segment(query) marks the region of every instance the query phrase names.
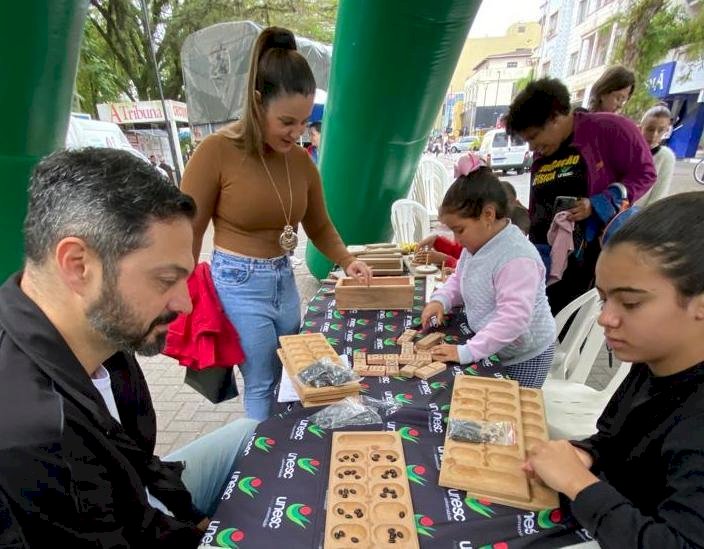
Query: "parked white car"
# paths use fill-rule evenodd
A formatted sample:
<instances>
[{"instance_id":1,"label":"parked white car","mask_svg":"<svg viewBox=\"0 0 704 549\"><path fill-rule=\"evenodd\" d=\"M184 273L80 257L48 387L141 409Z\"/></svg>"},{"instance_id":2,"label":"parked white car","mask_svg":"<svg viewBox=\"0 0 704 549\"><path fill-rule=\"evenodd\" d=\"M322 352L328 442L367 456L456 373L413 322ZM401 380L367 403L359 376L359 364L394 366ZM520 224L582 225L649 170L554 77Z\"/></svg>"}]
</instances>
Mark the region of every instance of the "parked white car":
<instances>
[{"instance_id":1,"label":"parked white car","mask_svg":"<svg viewBox=\"0 0 704 549\"><path fill-rule=\"evenodd\" d=\"M450 149L451 153L466 152L472 150L476 150L476 147L479 142L479 137L475 136L466 136L458 138L458 140L451 144Z\"/></svg>"},{"instance_id":2,"label":"parked white car","mask_svg":"<svg viewBox=\"0 0 704 549\"><path fill-rule=\"evenodd\" d=\"M527 143L518 136L509 136L502 128L488 131L484 137L478 153L485 159L485 160L492 169L501 171L505 174L510 170L515 170L519 175L529 169L532 161L532 154Z\"/></svg>"}]
</instances>

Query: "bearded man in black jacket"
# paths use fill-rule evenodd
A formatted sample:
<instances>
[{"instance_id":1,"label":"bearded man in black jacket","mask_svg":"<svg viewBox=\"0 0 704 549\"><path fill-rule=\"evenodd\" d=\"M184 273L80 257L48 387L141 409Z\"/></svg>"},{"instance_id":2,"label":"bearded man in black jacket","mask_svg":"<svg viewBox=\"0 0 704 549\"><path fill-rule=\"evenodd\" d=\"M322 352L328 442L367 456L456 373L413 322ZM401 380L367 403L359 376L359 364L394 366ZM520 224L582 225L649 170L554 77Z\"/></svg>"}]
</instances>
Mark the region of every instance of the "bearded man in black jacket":
<instances>
[{"instance_id":1,"label":"bearded man in black jacket","mask_svg":"<svg viewBox=\"0 0 704 549\"><path fill-rule=\"evenodd\" d=\"M195 204L148 164L125 152L105 148L58 152L44 159L34 171L29 190L29 205L24 227L26 261L24 270L10 278L0 289L0 547L144 547L196 548L236 457L251 435L255 423L241 419L208 436L192 460L164 462L155 456L156 418L146 381L133 353L155 355L163 348L168 324L179 314L192 310L186 280L193 268L191 221L195 213Z\"/></svg>"}]
</instances>

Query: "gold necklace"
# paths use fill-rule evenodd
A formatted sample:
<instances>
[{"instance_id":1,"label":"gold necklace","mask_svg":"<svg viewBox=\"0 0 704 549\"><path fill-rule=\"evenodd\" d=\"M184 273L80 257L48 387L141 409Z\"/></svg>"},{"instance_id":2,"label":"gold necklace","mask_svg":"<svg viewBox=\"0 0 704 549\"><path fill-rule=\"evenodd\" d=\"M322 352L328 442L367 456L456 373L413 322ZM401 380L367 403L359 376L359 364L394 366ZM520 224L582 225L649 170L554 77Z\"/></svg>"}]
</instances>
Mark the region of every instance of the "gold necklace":
<instances>
[{"instance_id":1,"label":"gold necklace","mask_svg":"<svg viewBox=\"0 0 704 549\"><path fill-rule=\"evenodd\" d=\"M287 255L291 255L297 246L298 242L298 237L291 224L293 203L292 188L289 169L287 159L287 155L284 155L284 159L288 183L290 203L288 215L286 213L286 209L281 195L276 185L268 167L261 153L259 153L259 156L270 182L280 202L286 223L279 238L279 243L281 248Z\"/></svg>"}]
</instances>

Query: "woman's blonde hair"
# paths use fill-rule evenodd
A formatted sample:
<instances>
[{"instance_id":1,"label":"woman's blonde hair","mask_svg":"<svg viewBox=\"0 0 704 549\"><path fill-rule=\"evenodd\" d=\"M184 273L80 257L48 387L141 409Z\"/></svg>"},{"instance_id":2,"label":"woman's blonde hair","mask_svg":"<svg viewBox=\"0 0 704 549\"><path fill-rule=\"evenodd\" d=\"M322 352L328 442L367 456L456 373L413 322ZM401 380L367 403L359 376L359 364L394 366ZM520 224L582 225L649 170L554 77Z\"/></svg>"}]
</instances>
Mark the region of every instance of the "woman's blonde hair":
<instances>
[{"instance_id":1,"label":"woman's blonde hair","mask_svg":"<svg viewBox=\"0 0 704 549\"><path fill-rule=\"evenodd\" d=\"M267 107L272 100L284 94L301 94L305 96L314 95L316 87L315 79L306 59L297 51L295 38L292 32L287 29L278 27L267 27L258 37L254 45L251 57L245 106L241 120L236 125L235 142L249 154L263 153L264 141L264 115Z\"/></svg>"}]
</instances>

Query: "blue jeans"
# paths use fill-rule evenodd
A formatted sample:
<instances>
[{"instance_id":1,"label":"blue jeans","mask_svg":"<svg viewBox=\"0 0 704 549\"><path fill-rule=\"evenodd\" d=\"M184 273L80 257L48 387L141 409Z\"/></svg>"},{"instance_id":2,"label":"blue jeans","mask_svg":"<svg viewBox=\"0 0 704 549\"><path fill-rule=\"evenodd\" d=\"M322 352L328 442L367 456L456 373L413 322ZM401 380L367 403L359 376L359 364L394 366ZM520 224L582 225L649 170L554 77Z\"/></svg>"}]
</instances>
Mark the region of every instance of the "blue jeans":
<instances>
[{"instance_id":1,"label":"blue jeans","mask_svg":"<svg viewBox=\"0 0 704 549\"><path fill-rule=\"evenodd\" d=\"M244 405L247 417L261 421L269 418L275 398L275 392L281 376L281 364L275 352L279 346L278 336L298 333L300 326L300 300L289 258L285 256L271 259L260 259L236 256L215 250L213 254L211 266L212 278L224 311L238 332L245 355L245 362L239 366L244 379Z\"/></svg>"},{"instance_id":2,"label":"blue jeans","mask_svg":"<svg viewBox=\"0 0 704 549\"><path fill-rule=\"evenodd\" d=\"M180 461L185 462L185 468L182 474L182 480L192 497L193 503L198 510L212 518L225 485L228 480L235 462L251 437L257 425L256 421L245 419L241 419L232 422L200 438L193 441L182 448L163 458L163 461Z\"/></svg>"}]
</instances>

